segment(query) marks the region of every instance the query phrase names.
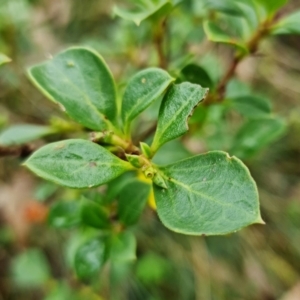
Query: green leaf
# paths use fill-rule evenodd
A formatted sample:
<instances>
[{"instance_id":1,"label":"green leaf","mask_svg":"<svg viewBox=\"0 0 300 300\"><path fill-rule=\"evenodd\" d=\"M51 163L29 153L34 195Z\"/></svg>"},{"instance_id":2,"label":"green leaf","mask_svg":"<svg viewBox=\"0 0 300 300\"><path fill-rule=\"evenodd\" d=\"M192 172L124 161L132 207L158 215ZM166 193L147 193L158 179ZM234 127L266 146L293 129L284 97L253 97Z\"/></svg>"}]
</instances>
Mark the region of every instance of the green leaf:
<instances>
[{"instance_id":1,"label":"green leaf","mask_svg":"<svg viewBox=\"0 0 300 300\"><path fill-rule=\"evenodd\" d=\"M181 74L184 80L193 83L198 84L204 87L213 88L214 84L212 80L209 75L204 68L195 64L190 64L186 66L181 70Z\"/></svg>"},{"instance_id":2,"label":"green leaf","mask_svg":"<svg viewBox=\"0 0 300 300\"><path fill-rule=\"evenodd\" d=\"M19 145L30 142L50 134L53 134L54 132L52 128L47 126L32 125L26 124L14 125L6 129L0 133L0 145L7 146Z\"/></svg>"},{"instance_id":3,"label":"green leaf","mask_svg":"<svg viewBox=\"0 0 300 300\"><path fill-rule=\"evenodd\" d=\"M47 62L31 67L28 71L29 77L33 83L47 98L62 105L69 116L79 123L90 129L96 130L113 129L109 120L114 123L117 112L116 93L115 84L111 73L102 57L94 51L84 48L74 47L62 52Z\"/></svg>"},{"instance_id":4,"label":"green leaf","mask_svg":"<svg viewBox=\"0 0 300 300\"><path fill-rule=\"evenodd\" d=\"M254 223L262 223L259 210L258 194L256 185L245 165L238 159L234 157L230 157L227 153L219 151L214 151L180 161L174 164L163 167L159 169L167 184L167 189L163 189L155 185L153 185L158 215L165 226L174 231L185 234L198 235L218 235L233 232Z\"/></svg>"},{"instance_id":5,"label":"green leaf","mask_svg":"<svg viewBox=\"0 0 300 300\"><path fill-rule=\"evenodd\" d=\"M249 118L258 118L263 117L270 114L271 112L271 105L268 99L265 98L260 96L252 95L244 95L246 96L241 96L234 98L231 99L227 101L232 107L234 109L241 113L243 115Z\"/></svg>"},{"instance_id":6,"label":"green leaf","mask_svg":"<svg viewBox=\"0 0 300 300\"><path fill-rule=\"evenodd\" d=\"M79 278L83 279L87 279L98 274L105 262L106 253L106 241L102 238L93 238L88 241L79 247L76 253L75 258L75 269L77 274Z\"/></svg>"},{"instance_id":7,"label":"green leaf","mask_svg":"<svg viewBox=\"0 0 300 300\"><path fill-rule=\"evenodd\" d=\"M5 55L1 53L0 54L0 66L6 63L12 62L11 61L11 59Z\"/></svg>"},{"instance_id":8,"label":"green leaf","mask_svg":"<svg viewBox=\"0 0 300 300\"><path fill-rule=\"evenodd\" d=\"M150 192L151 185L140 181L134 178L131 182L127 183L119 193L118 198L118 215L119 219L124 225L129 226L134 224L138 222L140 216L147 202Z\"/></svg>"},{"instance_id":9,"label":"green leaf","mask_svg":"<svg viewBox=\"0 0 300 300\"><path fill-rule=\"evenodd\" d=\"M153 152L156 152L161 146L167 142L176 138L182 135L188 131L188 126L187 122L188 118L192 115L194 109L205 97L209 89L203 88L199 85L198 85L185 82L180 84L172 86L168 91L163 100L160 108L157 128L151 148Z\"/></svg>"},{"instance_id":10,"label":"green leaf","mask_svg":"<svg viewBox=\"0 0 300 300\"><path fill-rule=\"evenodd\" d=\"M237 47L244 52L247 52L247 49L243 41L235 37L232 37L229 35L224 31L214 22L206 20L203 24L205 33L208 39L209 40L213 42L224 43L233 45Z\"/></svg>"},{"instance_id":11,"label":"green leaf","mask_svg":"<svg viewBox=\"0 0 300 300\"><path fill-rule=\"evenodd\" d=\"M103 208L102 206L90 200L85 199L82 204L81 207L81 219L83 223L89 226L96 228L102 229L106 229L110 228L110 222L108 214Z\"/></svg>"},{"instance_id":12,"label":"green leaf","mask_svg":"<svg viewBox=\"0 0 300 300\"><path fill-rule=\"evenodd\" d=\"M136 240L134 235L130 232L126 231L119 234L115 236L113 236L110 249L110 259L114 262L125 262L132 261L136 259Z\"/></svg>"},{"instance_id":13,"label":"green leaf","mask_svg":"<svg viewBox=\"0 0 300 300\"><path fill-rule=\"evenodd\" d=\"M147 19L153 17L151 18L157 19L157 15L161 16L166 14L172 9L172 5L170 1L171 0L159 0L157 1L146 0L142 1L135 1L137 2L135 7L131 10L124 9L120 7L116 6L114 7L113 11L114 15L116 15L126 20L132 21L138 26L139 26L141 22Z\"/></svg>"},{"instance_id":14,"label":"green leaf","mask_svg":"<svg viewBox=\"0 0 300 300\"><path fill-rule=\"evenodd\" d=\"M60 201L55 203L51 206L50 211L48 217L48 222L52 227L57 228L70 228L75 226L79 224L81 220L80 217L80 207L78 202L74 201Z\"/></svg>"},{"instance_id":15,"label":"green leaf","mask_svg":"<svg viewBox=\"0 0 300 300\"><path fill-rule=\"evenodd\" d=\"M11 267L12 279L15 285L19 287L28 289L33 288L44 287L47 283L50 278L50 271L48 263L45 257L42 252L38 249L32 248L16 256L11 263Z\"/></svg>"},{"instance_id":16,"label":"green leaf","mask_svg":"<svg viewBox=\"0 0 300 300\"><path fill-rule=\"evenodd\" d=\"M271 143L278 138L283 134L286 128L286 124L282 119L269 117L271 118L262 118L258 119L250 120L243 125L240 129L236 136L231 152L235 155L243 159L248 158L254 155L258 152L264 147Z\"/></svg>"},{"instance_id":17,"label":"green leaf","mask_svg":"<svg viewBox=\"0 0 300 300\"><path fill-rule=\"evenodd\" d=\"M264 6L268 13L272 14L272 13L276 12L276 11L287 3L287 0L254 0L256 1L263 6Z\"/></svg>"},{"instance_id":18,"label":"green leaf","mask_svg":"<svg viewBox=\"0 0 300 300\"><path fill-rule=\"evenodd\" d=\"M129 80L129 81L124 94L122 104L122 118L126 128L126 134L129 130L130 122L155 101L158 97L162 95L163 93L174 79L165 71L161 69L157 68L149 68L139 72Z\"/></svg>"},{"instance_id":19,"label":"green leaf","mask_svg":"<svg viewBox=\"0 0 300 300\"><path fill-rule=\"evenodd\" d=\"M231 15L235 16L239 16L243 15L243 11L240 8L235 1L231 0L207 0L205 4L205 7L211 9Z\"/></svg>"},{"instance_id":20,"label":"green leaf","mask_svg":"<svg viewBox=\"0 0 300 300\"><path fill-rule=\"evenodd\" d=\"M32 172L45 179L67 187L76 188L89 188L103 184L119 176L123 173L134 168L127 162L121 160L102 147L89 141L77 139L71 139L49 144L41 148L31 155L25 164Z\"/></svg>"},{"instance_id":21,"label":"green leaf","mask_svg":"<svg viewBox=\"0 0 300 300\"><path fill-rule=\"evenodd\" d=\"M271 33L274 35L296 34L300 34L300 11L297 11L291 14L286 17L282 18L272 29Z\"/></svg>"}]
</instances>

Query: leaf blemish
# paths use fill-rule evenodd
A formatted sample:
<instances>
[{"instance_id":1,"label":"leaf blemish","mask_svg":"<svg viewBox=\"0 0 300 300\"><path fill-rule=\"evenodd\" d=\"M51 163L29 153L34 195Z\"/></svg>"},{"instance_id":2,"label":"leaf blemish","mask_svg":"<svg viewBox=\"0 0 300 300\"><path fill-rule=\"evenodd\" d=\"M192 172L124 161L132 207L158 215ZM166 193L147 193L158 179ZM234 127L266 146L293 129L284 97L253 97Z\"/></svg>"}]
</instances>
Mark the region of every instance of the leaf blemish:
<instances>
[{"instance_id":1,"label":"leaf blemish","mask_svg":"<svg viewBox=\"0 0 300 300\"><path fill-rule=\"evenodd\" d=\"M96 167L97 165L97 163L95 162L90 162L89 165L91 167Z\"/></svg>"},{"instance_id":2,"label":"leaf blemish","mask_svg":"<svg viewBox=\"0 0 300 300\"><path fill-rule=\"evenodd\" d=\"M70 67L74 67L75 65L73 61L67 61L67 66Z\"/></svg>"},{"instance_id":3,"label":"leaf blemish","mask_svg":"<svg viewBox=\"0 0 300 300\"><path fill-rule=\"evenodd\" d=\"M143 84L146 83L146 78L142 78L141 81Z\"/></svg>"},{"instance_id":4,"label":"leaf blemish","mask_svg":"<svg viewBox=\"0 0 300 300\"><path fill-rule=\"evenodd\" d=\"M65 144L59 144L55 146L54 149L54 150L58 150L64 148L65 146Z\"/></svg>"}]
</instances>

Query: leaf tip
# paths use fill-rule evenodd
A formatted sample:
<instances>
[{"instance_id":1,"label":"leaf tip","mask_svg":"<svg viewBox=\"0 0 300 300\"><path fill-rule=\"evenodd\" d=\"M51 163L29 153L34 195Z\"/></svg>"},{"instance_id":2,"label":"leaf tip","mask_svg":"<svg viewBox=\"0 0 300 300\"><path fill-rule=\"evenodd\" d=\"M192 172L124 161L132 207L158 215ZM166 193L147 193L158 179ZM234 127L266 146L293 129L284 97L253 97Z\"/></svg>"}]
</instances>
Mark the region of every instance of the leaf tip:
<instances>
[{"instance_id":1,"label":"leaf tip","mask_svg":"<svg viewBox=\"0 0 300 300\"><path fill-rule=\"evenodd\" d=\"M255 222L257 224L265 225L266 223L262 218L260 215L259 216Z\"/></svg>"}]
</instances>

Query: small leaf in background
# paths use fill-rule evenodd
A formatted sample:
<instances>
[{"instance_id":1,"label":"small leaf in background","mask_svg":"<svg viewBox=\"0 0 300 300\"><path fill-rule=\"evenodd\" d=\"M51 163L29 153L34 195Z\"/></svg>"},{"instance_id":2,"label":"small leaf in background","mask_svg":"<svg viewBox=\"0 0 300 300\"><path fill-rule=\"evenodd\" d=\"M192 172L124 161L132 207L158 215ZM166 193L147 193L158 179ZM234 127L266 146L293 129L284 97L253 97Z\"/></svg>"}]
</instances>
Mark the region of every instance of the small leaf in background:
<instances>
[{"instance_id":1,"label":"small leaf in background","mask_svg":"<svg viewBox=\"0 0 300 300\"><path fill-rule=\"evenodd\" d=\"M18 125L14 125L3 130L0 134L0 145L7 146L19 145L27 143L38 139L47 135L55 133L51 127L39 125L20 124Z\"/></svg>"},{"instance_id":2,"label":"small leaf in background","mask_svg":"<svg viewBox=\"0 0 300 300\"><path fill-rule=\"evenodd\" d=\"M236 79L231 79L233 80L230 80L226 88L226 99L235 98L237 98L241 96L252 94L250 87L245 83L241 81Z\"/></svg>"},{"instance_id":3,"label":"small leaf in background","mask_svg":"<svg viewBox=\"0 0 300 300\"><path fill-rule=\"evenodd\" d=\"M275 12L287 3L287 0L254 0L258 3L265 7L265 8L269 14L271 14Z\"/></svg>"},{"instance_id":4,"label":"small leaf in background","mask_svg":"<svg viewBox=\"0 0 300 300\"><path fill-rule=\"evenodd\" d=\"M153 185L158 214L163 224L169 229L180 233L194 235L217 235L231 233L253 223L263 223L260 216L257 187L247 168L240 160L234 157L229 157L228 153L217 151L213 151L177 162L177 163L160 168L160 171L166 181L167 189L163 189L155 185Z\"/></svg>"},{"instance_id":5,"label":"small leaf in background","mask_svg":"<svg viewBox=\"0 0 300 300\"><path fill-rule=\"evenodd\" d=\"M96 144L89 141L78 139L71 139L49 144L36 151L24 164L27 167L33 172L44 179L49 180L61 185L73 188L89 188L103 184L119 176L123 173L132 169L131 165L115 156L104 148Z\"/></svg>"},{"instance_id":6,"label":"small leaf in background","mask_svg":"<svg viewBox=\"0 0 300 300\"><path fill-rule=\"evenodd\" d=\"M162 165L170 164L182 159L184 159L192 155L191 154L183 145L180 140L176 139L169 142L163 145L155 155L152 160L155 164Z\"/></svg>"},{"instance_id":7,"label":"small leaf in background","mask_svg":"<svg viewBox=\"0 0 300 300\"><path fill-rule=\"evenodd\" d=\"M132 261L136 259L136 241L135 237L131 232L127 231L126 231L112 237L112 239L110 247L110 258L114 263L117 262L128 262Z\"/></svg>"},{"instance_id":8,"label":"small leaf in background","mask_svg":"<svg viewBox=\"0 0 300 300\"><path fill-rule=\"evenodd\" d=\"M34 199L41 202L48 200L58 189L58 187L57 185L50 182L41 182L36 188L34 192Z\"/></svg>"},{"instance_id":9,"label":"small leaf in background","mask_svg":"<svg viewBox=\"0 0 300 300\"><path fill-rule=\"evenodd\" d=\"M258 152L267 145L271 143L281 136L284 132L286 128L286 124L282 119L269 117L271 118L264 118L254 119L250 120L243 125L238 132L234 140L231 152L238 157L242 159L249 158Z\"/></svg>"},{"instance_id":10,"label":"small leaf in background","mask_svg":"<svg viewBox=\"0 0 300 300\"><path fill-rule=\"evenodd\" d=\"M75 201L62 201L56 202L51 206L50 211L48 217L48 221L49 225L55 228L70 228L75 226L79 224L81 220L80 217L80 206L78 200L73 200Z\"/></svg>"},{"instance_id":11,"label":"small leaf in background","mask_svg":"<svg viewBox=\"0 0 300 300\"><path fill-rule=\"evenodd\" d=\"M16 256L13 260L11 264L11 268L12 278L15 285L19 287L28 289L33 288L43 287L47 283L50 278L50 271L48 263L42 252L40 250L31 248Z\"/></svg>"},{"instance_id":12,"label":"small leaf in background","mask_svg":"<svg viewBox=\"0 0 300 300\"><path fill-rule=\"evenodd\" d=\"M206 0L205 3L205 8L206 8L218 11L218 12L222 12L231 15L236 16L240 16L244 13L243 12L240 8L235 1L231 0Z\"/></svg>"},{"instance_id":13,"label":"small leaf in background","mask_svg":"<svg viewBox=\"0 0 300 300\"><path fill-rule=\"evenodd\" d=\"M130 79L125 90L122 102L122 118L127 131L129 130L129 126L130 122L149 106L153 102L160 96L161 96L174 79L165 71L161 69L157 68L149 68L139 72Z\"/></svg>"},{"instance_id":14,"label":"small leaf in background","mask_svg":"<svg viewBox=\"0 0 300 300\"><path fill-rule=\"evenodd\" d=\"M114 80L108 67L102 57L94 51L84 48L74 47L62 52L47 62L31 67L28 72L30 78L34 85L49 99L62 105L69 116L79 123L91 129L96 130L111 129L111 125L108 120L114 123L117 111L116 92Z\"/></svg>"},{"instance_id":15,"label":"small leaf in background","mask_svg":"<svg viewBox=\"0 0 300 300\"><path fill-rule=\"evenodd\" d=\"M121 8L122 7L115 6L113 10L114 15L116 15L126 20L133 21L138 27L142 21L151 17L156 17L156 14L160 16L168 13L172 8L172 6L169 0L160 0L156 1L146 0L144 1L136 1L135 5L136 5L134 9L130 10Z\"/></svg>"},{"instance_id":16,"label":"small leaf in background","mask_svg":"<svg viewBox=\"0 0 300 300\"><path fill-rule=\"evenodd\" d=\"M156 285L166 280L170 276L171 266L170 262L165 258L154 253L150 252L138 259L136 270L136 274L137 278L145 284L150 285Z\"/></svg>"},{"instance_id":17,"label":"small leaf in background","mask_svg":"<svg viewBox=\"0 0 300 300\"><path fill-rule=\"evenodd\" d=\"M286 17L283 17L272 29L271 33L274 35L296 34L300 34L300 11L297 11L291 14Z\"/></svg>"},{"instance_id":18,"label":"small leaf in background","mask_svg":"<svg viewBox=\"0 0 300 300\"><path fill-rule=\"evenodd\" d=\"M104 210L102 206L93 201L84 198L81 204L81 219L83 223L87 225L95 228L104 229L108 229L110 226L110 222L108 213Z\"/></svg>"},{"instance_id":19,"label":"small leaf in background","mask_svg":"<svg viewBox=\"0 0 300 300\"><path fill-rule=\"evenodd\" d=\"M6 63L12 62L11 61L11 59L2 53L0 53L0 66Z\"/></svg>"},{"instance_id":20,"label":"small leaf in background","mask_svg":"<svg viewBox=\"0 0 300 300\"><path fill-rule=\"evenodd\" d=\"M247 52L247 49L243 42L235 37L232 37L229 35L218 26L215 22L209 21L208 20L203 23L205 33L209 41L223 43L234 45L244 52Z\"/></svg>"},{"instance_id":21,"label":"small leaf in background","mask_svg":"<svg viewBox=\"0 0 300 300\"><path fill-rule=\"evenodd\" d=\"M233 98L226 101L232 108L248 118L258 118L266 116L270 114L271 112L271 105L270 101L266 98L261 96L253 95L246 95L234 98Z\"/></svg>"},{"instance_id":22,"label":"small leaf in background","mask_svg":"<svg viewBox=\"0 0 300 300\"><path fill-rule=\"evenodd\" d=\"M119 219L124 225L129 226L137 223L140 216L144 209L148 199L150 192L151 185L147 184L136 179L134 179L126 185L120 192L118 196L118 215Z\"/></svg>"},{"instance_id":23,"label":"small leaf in background","mask_svg":"<svg viewBox=\"0 0 300 300\"><path fill-rule=\"evenodd\" d=\"M61 300L72 299L76 299L72 293L71 289L68 285L63 282L57 282L55 286L51 288L51 290L49 293L43 300Z\"/></svg>"},{"instance_id":24,"label":"small leaf in background","mask_svg":"<svg viewBox=\"0 0 300 300\"><path fill-rule=\"evenodd\" d=\"M98 274L105 262L106 243L103 238L93 238L82 245L78 248L75 257L75 269L77 274L79 278L83 279L87 279Z\"/></svg>"},{"instance_id":25,"label":"small leaf in background","mask_svg":"<svg viewBox=\"0 0 300 300\"><path fill-rule=\"evenodd\" d=\"M152 145L151 146L152 151L155 152L164 144L169 141L179 137L188 131L188 119L192 114L194 109L205 97L208 91L209 90L198 85L185 82L180 84L174 85L169 89L162 102L160 107L157 127Z\"/></svg>"},{"instance_id":26,"label":"small leaf in background","mask_svg":"<svg viewBox=\"0 0 300 300\"><path fill-rule=\"evenodd\" d=\"M187 81L193 83L201 85L202 87L206 87L210 89L212 89L214 85L213 81L212 80L209 75L204 68L195 64L190 64L186 66L181 70L181 77L183 77L183 81Z\"/></svg>"}]
</instances>

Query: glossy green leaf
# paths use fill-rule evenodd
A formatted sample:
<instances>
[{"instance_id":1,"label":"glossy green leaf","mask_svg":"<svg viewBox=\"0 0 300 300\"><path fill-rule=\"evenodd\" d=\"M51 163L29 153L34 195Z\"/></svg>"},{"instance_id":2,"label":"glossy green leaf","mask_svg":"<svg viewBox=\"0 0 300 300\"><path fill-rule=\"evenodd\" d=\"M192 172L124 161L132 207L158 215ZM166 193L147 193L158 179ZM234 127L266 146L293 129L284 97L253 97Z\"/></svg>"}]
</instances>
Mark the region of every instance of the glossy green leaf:
<instances>
[{"instance_id":1,"label":"glossy green leaf","mask_svg":"<svg viewBox=\"0 0 300 300\"><path fill-rule=\"evenodd\" d=\"M11 267L12 280L13 280L15 286L29 289L43 287L45 286L50 278L50 271L48 263L45 257L42 252L38 249L32 249L27 250L24 252L18 255L12 260Z\"/></svg>"},{"instance_id":2,"label":"glossy green leaf","mask_svg":"<svg viewBox=\"0 0 300 300\"><path fill-rule=\"evenodd\" d=\"M233 232L253 223L262 223L259 210L258 193L255 183L245 165L238 159L234 157L230 157L227 153L219 151L214 151L186 159L165 167L161 167L160 171L165 180L167 185L167 189L163 189L155 185L153 185L158 215L165 226L176 232L194 235L218 235Z\"/></svg>"},{"instance_id":3,"label":"glossy green leaf","mask_svg":"<svg viewBox=\"0 0 300 300\"><path fill-rule=\"evenodd\" d=\"M77 139L71 139L49 144L34 152L25 163L25 166L39 176L45 179L67 187L76 188L89 188L103 184L119 176L123 173L133 168L128 162L121 160L102 147L89 141Z\"/></svg>"},{"instance_id":4,"label":"glossy green leaf","mask_svg":"<svg viewBox=\"0 0 300 300\"><path fill-rule=\"evenodd\" d=\"M70 228L75 226L79 224L81 220L80 217L80 206L78 202L76 201L60 201L55 203L51 206L50 211L48 217L48 222L52 227L59 228Z\"/></svg>"},{"instance_id":5,"label":"glossy green leaf","mask_svg":"<svg viewBox=\"0 0 300 300\"><path fill-rule=\"evenodd\" d=\"M98 273L105 262L106 250L106 241L102 238L93 238L88 241L79 247L76 253L75 258L75 269L77 274L79 278L83 279L87 279L94 276Z\"/></svg>"},{"instance_id":6,"label":"glossy green leaf","mask_svg":"<svg viewBox=\"0 0 300 300\"><path fill-rule=\"evenodd\" d=\"M130 232L126 231L112 237L112 239L110 249L110 259L114 262L125 262L132 261L136 259L136 241L135 236Z\"/></svg>"},{"instance_id":7,"label":"glossy green leaf","mask_svg":"<svg viewBox=\"0 0 300 300\"><path fill-rule=\"evenodd\" d=\"M12 62L11 61L11 59L5 55L1 53L0 54L0 66L6 63Z\"/></svg>"},{"instance_id":8,"label":"glossy green leaf","mask_svg":"<svg viewBox=\"0 0 300 300\"><path fill-rule=\"evenodd\" d=\"M213 42L224 43L233 45L246 52L247 50L246 46L245 45L242 40L239 39L231 36L219 27L215 22L209 21L208 20L203 23L205 33L208 39L209 40Z\"/></svg>"},{"instance_id":9,"label":"glossy green leaf","mask_svg":"<svg viewBox=\"0 0 300 300\"><path fill-rule=\"evenodd\" d=\"M96 228L102 229L106 229L110 228L110 222L108 213L104 210L102 206L93 201L86 199L85 198L83 202L81 205L81 219L83 223L89 226Z\"/></svg>"},{"instance_id":10,"label":"glossy green leaf","mask_svg":"<svg viewBox=\"0 0 300 300\"><path fill-rule=\"evenodd\" d=\"M286 124L282 119L269 117L271 118L262 118L250 120L243 125L237 134L235 138L231 152L238 157L243 159L248 158L254 155L264 147L271 143L281 136L284 132L286 128Z\"/></svg>"},{"instance_id":11,"label":"glossy green leaf","mask_svg":"<svg viewBox=\"0 0 300 300\"><path fill-rule=\"evenodd\" d=\"M129 226L137 223L140 216L147 202L150 192L150 185L146 183L140 181L136 179L133 179L124 186L120 191L118 197L118 216L120 221L125 225Z\"/></svg>"},{"instance_id":12,"label":"glossy green leaf","mask_svg":"<svg viewBox=\"0 0 300 300\"><path fill-rule=\"evenodd\" d=\"M188 131L188 126L187 122L188 118L192 115L194 109L205 97L209 89L203 88L199 85L198 85L185 82L177 85L174 85L169 89L162 102L159 113L159 117L156 131L152 145L151 149L155 152L164 144L169 141L174 139L182 135Z\"/></svg>"},{"instance_id":13,"label":"glossy green leaf","mask_svg":"<svg viewBox=\"0 0 300 300\"><path fill-rule=\"evenodd\" d=\"M272 13L276 12L279 9L287 3L287 0L254 0L256 1L263 6L264 6L267 11L267 12Z\"/></svg>"},{"instance_id":14,"label":"glossy green leaf","mask_svg":"<svg viewBox=\"0 0 300 300\"><path fill-rule=\"evenodd\" d=\"M139 72L129 80L129 81L124 94L122 104L122 118L128 132L130 122L149 106L154 101L163 94L163 93L174 79L165 71L161 69L157 68L149 68Z\"/></svg>"},{"instance_id":15,"label":"glossy green leaf","mask_svg":"<svg viewBox=\"0 0 300 300\"><path fill-rule=\"evenodd\" d=\"M76 121L88 128L95 130L100 130L112 128L111 124L108 120L114 123L117 112L116 94L115 85L111 72L102 57L94 51L84 48L74 47L62 52L50 60L41 64L31 67L28 72L30 78L34 85L49 99L62 105L68 115Z\"/></svg>"},{"instance_id":16,"label":"glossy green leaf","mask_svg":"<svg viewBox=\"0 0 300 300\"><path fill-rule=\"evenodd\" d=\"M140 23L146 19L153 17L158 14L163 15L170 11L172 7L170 0L159 0L157 1L145 0L143 1L137 1L135 2L135 6L132 10L124 9L118 6L114 6L113 13L123 19L127 20L132 21L139 27Z\"/></svg>"},{"instance_id":17,"label":"glossy green leaf","mask_svg":"<svg viewBox=\"0 0 300 300\"><path fill-rule=\"evenodd\" d=\"M273 27L272 31L271 31L273 35L277 35L294 34L300 34L300 11L297 11L283 18Z\"/></svg>"},{"instance_id":18,"label":"glossy green leaf","mask_svg":"<svg viewBox=\"0 0 300 300\"><path fill-rule=\"evenodd\" d=\"M183 77L184 81L187 81L193 83L198 84L204 87L213 88L214 84L212 80L209 75L204 68L195 64L190 64L186 66L181 70L181 76Z\"/></svg>"},{"instance_id":19,"label":"glossy green leaf","mask_svg":"<svg viewBox=\"0 0 300 300\"><path fill-rule=\"evenodd\" d=\"M19 145L27 143L45 136L54 133L53 129L50 127L37 125L22 124L18 125L14 125L5 129L5 130L0 133L0 145L7 146Z\"/></svg>"},{"instance_id":20,"label":"glossy green leaf","mask_svg":"<svg viewBox=\"0 0 300 300\"><path fill-rule=\"evenodd\" d=\"M242 96L230 99L228 102L232 107L234 109L243 115L249 118L258 118L266 116L270 114L271 112L271 105L268 99L265 98L260 96L252 95L244 95L246 96Z\"/></svg>"}]
</instances>

